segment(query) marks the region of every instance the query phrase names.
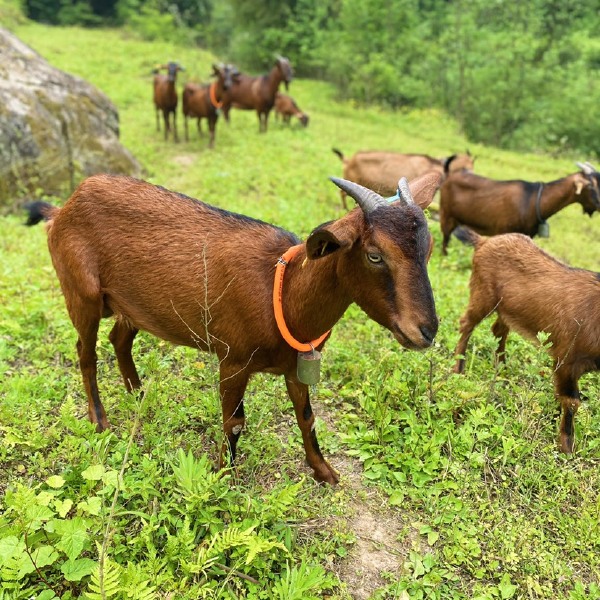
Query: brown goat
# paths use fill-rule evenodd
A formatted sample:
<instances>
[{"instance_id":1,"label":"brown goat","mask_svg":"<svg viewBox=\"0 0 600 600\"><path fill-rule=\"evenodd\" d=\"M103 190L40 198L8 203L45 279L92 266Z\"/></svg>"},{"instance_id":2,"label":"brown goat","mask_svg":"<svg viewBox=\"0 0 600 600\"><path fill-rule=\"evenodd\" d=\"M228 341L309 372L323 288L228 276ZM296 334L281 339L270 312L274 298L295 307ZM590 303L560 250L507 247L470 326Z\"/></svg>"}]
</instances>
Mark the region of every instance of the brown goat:
<instances>
[{"instance_id":1,"label":"brown goat","mask_svg":"<svg viewBox=\"0 0 600 600\"><path fill-rule=\"evenodd\" d=\"M232 65L226 64L213 65L213 74L217 79L209 85L200 85L192 83L187 83L184 88L182 96L182 109L184 121L185 140L189 141L188 128L188 118L196 118L198 131L201 135L201 118L207 118L209 130L209 148L213 148L214 144L216 125L222 102L223 93L232 85L237 71Z\"/></svg>"},{"instance_id":2,"label":"brown goat","mask_svg":"<svg viewBox=\"0 0 600 600\"><path fill-rule=\"evenodd\" d=\"M175 87L177 72L186 70L174 61L156 68L153 83L153 97L156 113L156 119L157 131L160 131L160 113L162 112L164 121L165 139L166 141L171 128L170 115L172 115L174 141L178 142L178 137L176 123L176 112L178 100L177 92ZM158 71L162 69L167 70L167 75L159 74Z\"/></svg>"},{"instance_id":3,"label":"brown goat","mask_svg":"<svg viewBox=\"0 0 600 600\"><path fill-rule=\"evenodd\" d=\"M393 152L371 151L359 151L347 160L339 149L333 148L333 152L339 156L343 163L343 177L347 179L371 188L385 196L392 196L395 192L399 177L405 177L410 181L430 171L434 171L446 176L452 172L473 169L474 159L468 151L464 154L455 154L440 160L424 154L405 154ZM342 189L341 196L343 206L347 211L346 195Z\"/></svg>"},{"instance_id":4,"label":"brown goat","mask_svg":"<svg viewBox=\"0 0 600 600\"><path fill-rule=\"evenodd\" d=\"M510 232L521 233L533 237L538 233L538 227L546 222L549 217L576 201L582 205L584 212L591 216L595 211L600 210L600 197L599 193L600 175L589 163L576 163L582 170L558 180L547 183L532 183L520 180L502 181L493 180L467 172L456 172L451 174L442 185L440 192L440 225L443 236L442 253L446 255L451 233L458 226L463 224L483 235L491 236Z\"/></svg>"},{"instance_id":5,"label":"brown goat","mask_svg":"<svg viewBox=\"0 0 600 600\"><path fill-rule=\"evenodd\" d=\"M222 210L145 182L123 176L97 175L84 180L62 209L38 202L31 224L44 217L48 221L48 245L72 321L78 333L77 351L87 397L89 418L101 432L109 425L99 396L96 375L96 341L100 319L114 315L117 319L110 334L125 385L130 392L141 385L131 354L133 340L140 329L176 344L209 350L218 354L225 443L221 455L221 465L226 464L227 448L233 464L238 437L245 423L243 397L250 375L260 371L284 376L302 434L307 460L319 482L337 483L338 475L322 456L316 436L308 386L300 381L296 372L298 353L283 338L275 321L273 295L276 263L293 246L298 254L289 262L281 293L283 313L295 340L314 340L332 328L354 301L374 320L391 331L398 342L411 350L430 346L439 327L426 265L433 244L422 209L429 204L439 183L437 176L426 176L411 184L414 201L405 183L400 200L391 204L370 190L343 180L333 179L338 186L344 187L360 206L340 219L318 226L303 244L294 234L261 221ZM314 343L318 351L325 342Z\"/></svg>"},{"instance_id":6,"label":"brown goat","mask_svg":"<svg viewBox=\"0 0 600 600\"><path fill-rule=\"evenodd\" d=\"M275 98L275 118L277 119L280 114L284 123L289 124L292 117L296 117L305 128L308 124L309 120L309 116L300 110L293 98L288 95L278 92Z\"/></svg>"},{"instance_id":7,"label":"brown goat","mask_svg":"<svg viewBox=\"0 0 600 600\"><path fill-rule=\"evenodd\" d=\"M275 97L282 81L287 91L293 76L292 68L288 58L278 57L271 71L266 75L252 77L241 73L238 79L224 95L222 109L225 120L229 122L229 112L231 107L247 110L256 110L259 120L259 132L266 132L269 114L275 103Z\"/></svg>"},{"instance_id":8,"label":"brown goat","mask_svg":"<svg viewBox=\"0 0 600 600\"><path fill-rule=\"evenodd\" d=\"M600 273L568 267L540 249L526 235L514 233L485 239L466 227L460 227L454 232L460 240L475 246L470 284L470 297L468 307L460 321L460 339L454 353L459 357L455 369L458 374L464 371L467 344L474 328L486 317L495 311L498 317L492 327L493 335L500 339L497 352L500 360L504 360L506 339L511 328L527 337L535 339L539 332L547 332L552 345L549 350L554 362L554 379L555 395L562 408L559 444L563 452L572 453L574 443L574 416L580 404L579 379L584 373L600 369Z\"/></svg>"}]
</instances>

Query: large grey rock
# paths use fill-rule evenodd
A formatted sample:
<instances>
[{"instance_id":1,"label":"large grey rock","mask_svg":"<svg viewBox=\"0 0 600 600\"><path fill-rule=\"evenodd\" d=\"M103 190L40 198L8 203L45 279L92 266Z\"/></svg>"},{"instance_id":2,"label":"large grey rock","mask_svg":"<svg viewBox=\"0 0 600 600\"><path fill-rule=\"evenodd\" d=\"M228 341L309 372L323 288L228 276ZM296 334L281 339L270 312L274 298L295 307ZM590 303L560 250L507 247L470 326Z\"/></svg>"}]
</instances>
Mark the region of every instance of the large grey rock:
<instances>
[{"instance_id":1,"label":"large grey rock","mask_svg":"<svg viewBox=\"0 0 600 600\"><path fill-rule=\"evenodd\" d=\"M0 28L0 206L16 205L24 197L42 193L66 197L84 177L100 172L118 173L139 176L141 171L138 161L119 143L119 121L117 109L105 95L83 80L52 67L43 58L8 31Z\"/></svg>"}]
</instances>

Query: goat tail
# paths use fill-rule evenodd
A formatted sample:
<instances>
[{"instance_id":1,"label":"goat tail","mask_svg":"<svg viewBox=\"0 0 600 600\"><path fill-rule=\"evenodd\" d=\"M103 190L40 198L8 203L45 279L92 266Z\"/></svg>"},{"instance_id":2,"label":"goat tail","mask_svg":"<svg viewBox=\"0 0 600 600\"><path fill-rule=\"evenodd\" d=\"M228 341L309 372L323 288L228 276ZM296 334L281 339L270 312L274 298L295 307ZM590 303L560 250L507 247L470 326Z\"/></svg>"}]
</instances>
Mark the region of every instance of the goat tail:
<instances>
[{"instance_id":1,"label":"goat tail","mask_svg":"<svg viewBox=\"0 0 600 600\"><path fill-rule=\"evenodd\" d=\"M340 160L344 161L344 156L342 152L338 149L336 148L332 148L332 150L340 159Z\"/></svg>"},{"instance_id":2,"label":"goat tail","mask_svg":"<svg viewBox=\"0 0 600 600\"><path fill-rule=\"evenodd\" d=\"M28 214L28 218L24 225L32 226L42 221L47 221L52 220L60 209L57 207L43 201L35 201L23 205Z\"/></svg>"},{"instance_id":3,"label":"goat tail","mask_svg":"<svg viewBox=\"0 0 600 600\"><path fill-rule=\"evenodd\" d=\"M463 243L472 246L477 247L482 242L484 238L471 229L465 226L461 225L453 230L453 235Z\"/></svg>"}]
</instances>

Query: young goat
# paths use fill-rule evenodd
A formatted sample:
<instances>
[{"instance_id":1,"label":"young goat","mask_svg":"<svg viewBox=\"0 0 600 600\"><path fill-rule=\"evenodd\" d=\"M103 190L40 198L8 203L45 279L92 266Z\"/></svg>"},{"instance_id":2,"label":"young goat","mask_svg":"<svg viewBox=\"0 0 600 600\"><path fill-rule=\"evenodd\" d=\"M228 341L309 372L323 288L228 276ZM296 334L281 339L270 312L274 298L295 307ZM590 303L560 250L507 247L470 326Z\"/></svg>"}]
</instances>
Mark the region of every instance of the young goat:
<instances>
[{"instance_id":1,"label":"young goat","mask_svg":"<svg viewBox=\"0 0 600 600\"><path fill-rule=\"evenodd\" d=\"M445 177L452 172L464 170L472 170L474 165L474 159L468 151L464 154L456 154L440 160L424 154L405 154L393 152L371 151L359 151L347 160L339 149L333 148L332 151L339 156L343 163L343 177L347 179L371 188L385 196L390 196L395 193L398 179L402 176L410 181L430 171L438 172ZM347 211L346 194L342 189L341 196L343 207Z\"/></svg>"},{"instance_id":2,"label":"young goat","mask_svg":"<svg viewBox=\"0 0 600 600\"><path fill-rule=\"evenodd\" d=\"M549 350L554 362L554 379L555 395L562 408L559 446L564 453L572 453L574 443L574 417L580 404L579 379L584 373L600 369L600 273L570 267L556 260L537 247L530 238L522 234L507 234L485 239L467 228L459 227L454 233L462 241L475 246L470 284L470 297L468 307L460 321L460 338L454 354L459 357L455 369L458 374L464 371L467 344L474 328L491 313L496 312L498 316L491 330L499 340L497 353L500 360L504 360L506 339L510 329L534 340L539 332L547 332L552 345Z\"/></svg>"},{"instance_id":3,"label":"young goat","mask_svg":"<svg viewBox=\"0 0 600 600\"><path fill-rule=\"evenodd\" d=\"M213 65L213 74L217 79L209 85L199 85L192 83L187 83L184 88L182 96L182 109L184 120L185 140L189 141L188 128L188 118L196 118L198 131L201 135L201 118L207 118L209 130L209 148L213 148L214 144L216 125L218 118L218 110L222 105L222 99L224 91L229 89L239 72L232 65L226 64Z\"/></svg>"},{"instance_id":4,"label":"young goat","mask_svg":"<svg viewBox=\"0 0 600 600\"><path fill-rule=\"evenodd\" d=\"M600 175L589 163L576 163L581 171L549 183L532 183L520 180L504 181L493 180L467 172L457 172L450 175L443 184L440 191L440 224L443 236L442 253L446 255L451 233L458 226L463 224L483 235L489 236L512 232L521 233L533 237L537 234L539 225L545 224L547 218L571 204L578 202L582 205L584 212L591 216L596 210L600 210L600 197L599 193Z\"/></svg>"},{"instance_id":5,"label":"young goat","mask_svg":"<svg viewBox=\"0 0 600 600\"><path fill-rule=\"evenodd\" d=\"M269 74L255 77L241 74L232 87L224 93L222 110L226 121L229 122L229 112L231 107L248 110L256 110L259 120L259 132L266 132L269 114L275 103L275 97L282 81L287 91L293 76L291 64L287 58L278 57Z\"/></svg>"},{"instance_id":6,"label":"young goat","mask_svg":"<svg viewBox=\"0 0 600 600\"><path fill-rule=\"evenodd\" d=\"M153 83L153 97L156 113L156 119L157 131L160 131L160 112L163 115L166 141L171 128L170 119L172 114L174 142L178 142L178 137L176 123L176 112L178 100L177 92L175 87L177 72L186 70L174 61L156 68ZM162 69L167 70L167 75L162 75L157 72Z\"/></svg>"},{"instance_id":7,"label":"young goat","mask_svg":"<svg viewBox=\"0 0 600 600\"><path fill-rule=\"evenodd\" d=\"M125 385L130 392L141 385L131 354L133 340L140 329L174 343L216 352L220 366L220 392L225 440L221 454L221 467L226 463L228 449L233 464L238 438L245 423L243 397L250 375L260 371L284 376L302 435L307 460L317 480L334 484L339 476L322 456L316 437L308 387L296 375L299 339L305 348L321 350L329 331L354 301L374 320L391 331L398 342L411 350L430 347L439 326L426 266L433 244L422 209L429 204L439 183L437 175L423 177L411 185L414 202L404 179L401 183L401 199L391 204L370 190L343 180L332 179L355 199L360 206L342 218L316 227L304 244L292 233L260 221L223 210L145 182L123 176L95 175L84 181L61 210L43 202L30 207L30 223L46 218L50 254L65 297L67 309L78 334L77 351L87 397L89 417L100 432L109 426L99 395L96 372L96 341L100 319L114 315L117 319L110 334ZM295 347L285 340L274 315L274 305L281 307ZM288 266L284 281L274 287L277 263ZM274 304L275 291L281 300Z\"/></svg>"},{"instance_id":8,"label":"young goat","mask_svg":"<svg viewBox=\"0 0 600 600\"><path fill-rule=\"evenodd\" d=\"M300 110L295 101L288 95L278 92L275 98L275 118L281 115L283 123L289 124L292 117L296 117L305 128L308 124L309 120L309 116Z\"/></svg>"}]
</instances>

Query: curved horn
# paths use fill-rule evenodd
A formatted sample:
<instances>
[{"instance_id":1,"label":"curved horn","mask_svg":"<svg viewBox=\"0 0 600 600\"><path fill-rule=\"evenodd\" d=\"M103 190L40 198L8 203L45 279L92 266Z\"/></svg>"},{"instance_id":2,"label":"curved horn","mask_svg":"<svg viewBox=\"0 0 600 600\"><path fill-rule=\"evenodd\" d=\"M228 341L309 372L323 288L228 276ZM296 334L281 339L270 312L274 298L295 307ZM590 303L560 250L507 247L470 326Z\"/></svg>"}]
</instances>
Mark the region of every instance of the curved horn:
<instances>
[{"instance_id":1,"label":"curved horn","mask_svg":"<svg viewBox=\"0 0 600 600\"><path fill-rule=\"evenodd\" d=\"M576 166L586 175L590 175L594 173L594 168L590 165L592 164L585 162L587 163L575 162Z\"/></svg>"},{"instance_id":2,"label":"curved horn","mask_svg":"<svg viewBox=\"0 0 600 600\"><path fill-rule=\"evenodd\" d=\"M385 199L375 192L367 188L353 182L343 179L335 177L330 177L330 180L355 200L365 214L366 215L372 212L379 207L387 205Z\"/></svg>"},{"instance_id":3,"label":"curved horn","mask_svg":"<svg viewBox=\"0 0 600 600\"><path fill-rule=\"evenodd\" d=\"M414 202L406 177L402 177L398 183L398 189L397 193L400 200L404 201L404 203L409 204L414 204Z\"/></svg>"},{"instance_id":4,"label":"curved horn","mask_svg":"<svg viewBox=\"0 0 600 600\"><path fill-rule=\"evenodd\" d=\"M590 162L586 161L585 164L587 166L591 169L592 169L592 172L597 172L597 170Z\"/></svg>"}]
</instances>

